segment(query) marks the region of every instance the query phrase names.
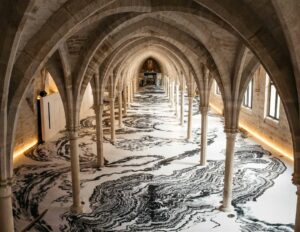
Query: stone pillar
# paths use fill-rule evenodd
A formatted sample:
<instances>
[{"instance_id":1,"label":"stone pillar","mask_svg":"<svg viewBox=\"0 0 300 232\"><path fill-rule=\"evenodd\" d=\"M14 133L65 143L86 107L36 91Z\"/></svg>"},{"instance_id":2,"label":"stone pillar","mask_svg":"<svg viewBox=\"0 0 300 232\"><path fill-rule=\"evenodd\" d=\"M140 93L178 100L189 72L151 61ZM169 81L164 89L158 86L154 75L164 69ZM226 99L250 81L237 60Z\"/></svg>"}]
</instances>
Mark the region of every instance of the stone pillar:
<instances>
[{"instance_id":1,"label":"stone pillar","mask_svg":"<svg viewBox=\"0 0 300 232\"><path fill-rule=\"evenodd\" d=\"M297 185L297 200L296 215L295 230L295 232L300 232L300 185Z\"/></svg>"},{"instance_id":2,"label":"stone pillar","mask_svg":"<svg viewBox=\"0 0 300 232\"><path fill-rule=\"evenodd\" d=\"M134 95L135 94L137 90L136 85L136 80L134 79L132 80L133 90Z\"/></svg>"},{"instance_id":3,"label":"stone pillar","mask_svg":"<svg viewBox=\"0 0 300 232\"><path fill-rule=\"evenodd\" d=\"M178 111L179 97L179 86L177 83L175 86L175 114L177 118L178 116Z\"/></svg>"},{"instance_id":4,"label":"stone pillar","mask_svg":"<svg viewBox=\"0 0 300 232\"><path fill-rule=\"evenodd\" d=\"M170 99L171 107L173 107L173 91L171 90L173 90L172 86L173 88L173 81L170 81Z\"/></svg>"},{"instance_id":5,"label":"stone pillar","mask_svg":"<svg viewBox=\"0 0 300 232\"><path fill-rule=\"evenodd\" d=\"M8 183L8 181L1 181L0 184L0 232L14 232L14 221L13 217L12 200L12 194L11 183Z\"/></svg>"},{"instance_id":6,"label":"stone pillar","mask_svg":"<svg viewBox=\"0 0 300 232\"><path fill-rule=\"evenodd\" d=\"M122 121L123 115L122 109L123 110L122 104L123 106L122 99L122 91L119 91L118 99L119 103L119 128L122 128L123 126L123 125Z\"/></svg>"},{"instance_id":7,"label":"stone pillar","mask_svg":"<svg viewBox=\"0 0 300 232\"><path fill-rule=\"evenodd\" d=\"M169 91L169 80L167 80L166 86L167 98L169 99L170 92Z\"/></svg>"},{"instance_id":8,"label":"stone pillar","mask_svg":"<svg viewBox=\"0 0 300 232\"><path fill-rule=\"evenodd\" d=\"M171 99L171 82L169 79L168 84L168 96L170 102Z\"/></svg>"},{"instance_id":9,"label":"stone pillar","mask_svg":"<svg viewBox=\"0 0 300 232\"><path fill-rule=\"evenodd\" d=\"M82 207L80 197L80 166L78 150L78 127L72 127L68 129L69 134L70 146L71 169L72 184L72 188L73 204L71 207L71 212L76 213L82 213Z\"/></svg>"},{"instance_id":10,"label":"stone pillar","mask_svg":"<svg viewBox=\"0 0 300 232\"><path fill-rule=\"evenodd\" d=\"M185 125L184 124L184 88L182 88L181 93L181 105L180 114L180 118L181 126Z\"/></svg>"},{"instance_id":11,"label":"stone pillar","mask_svg":"<svg viewBox=\"0 0 300 232\"><path fill-rule=\"evenodd\" d=\"M206 165L207 141L207 120L208 110L208 106L200 106L201 118L201 142L200 147L201 145L200 160L200 165L204 166Z\"/></svg>"},{"instance_id":12,"label":"stone pillar","mask_svg":"<svg viewBox=\"0 0 300 232\"><path fill-rule=\"evenodd\" d=\"M192 125L193 109L193 96L189 96L188 98L189 102L187 103L189 103L188 108L188 127L187 134L187 138L190 142L192 139Z\"/></svg>"},{"instance_id":13,"label":"stone pillar","mask_svg":"<svg viewBox=\"0 0 300 232\"><path fill-rule=\"evenodd\" d=\"M97 142L96 140L97 150L97 167L102 167L104 166L104 162L103 143L103 112L104 104L100 104L95 108L96 120L96 136Z\"/></svg>"},{"instance_id":14,"label":"stone pillar","mask_svg":"<svg viewBox=\"0 0 300 232\"><path fill-rule=\"evenodd\" d=\"M110 112L111 128L111 141L113 145L115 142L115 106L114 101L115 101L114 97L111 97L110 100Z\"/></svg>"},{"instance_id":15,"label":"stone pillar","mask_svg":"<svg viewBox=\"0 0 300 232\"><path fill-rule=\"evenodd\" d=\"M123 103L124 110L124 114L126 117L127 113L127 101L126 92L126 88L124 88L123 95L124 105Z\"/></svg>"},{"instance_id":16,"label":"stone pillar","mask_svg":"<svg viewBox=\"0 0 300 232\"><path fill-rule=\"evenodd\" d=\"M131 80L131 89L130 87L131 91L131 97L130 95L131 98L131 102L135 101L134 100L134 94L133 83Z\"/></svg>"},{"instance_id":17,"label":"stone pillar","mask_svg":"<svg viewBox=\"0 0 300 232\"><path fill-rule=\"evenodd\" d=\"M176 107L175 106L175 83L173 80L171 86L172 95L171 104L172 108Z\"/></svg>"},{"instance_id":18,"label":"stone pillar","mask_svg":"<svg viewBox=\"0 0 300 232\"><path fill-rule=\"evenodd\" d=\"M131 101L130 97L131 93L130 92L130 83L127 87L127 98L128 108L130 108L130 99Z\"/></svg>"},{"instance_id":19,"label":"stone pillar","mask_svg":"<svg viewBox=\"0 0 300 232\"><path fill-rule=\"evenodd\" d=\"M225 130L226 135L226 139L227 145L226 143L225 169L224 186L223 199L223 203L220 209L225 212L229 212L234 210L231 203L232 199L233 172L234 164L234 152L235 140L237 132L237 130Z\"/></svg>"},{"instance_id":20,"label":"stone pillar","mask_svg":"<svg viewBox=\"0 0 300 232\"><path fill-rule=\"evenodd\" d=\"M170 92L171 94L170 89L170 80L168 78L168 83L167 87L168 93L168 98L170 101Z\"/></svg>"},{"instance_id":21,"label":"stone pillar","mask_svg":"<svg viewBox=\"0 0 300 232\"><path fill-rule=\"evenodd\" d=\"M175 86L174 81L172 81L171 84L171 107L174 108L175 103L174 105L175 101L174 103L175 97L175 90L174 92L175 88L174 89Z\"/></svg>"}]
</instances>

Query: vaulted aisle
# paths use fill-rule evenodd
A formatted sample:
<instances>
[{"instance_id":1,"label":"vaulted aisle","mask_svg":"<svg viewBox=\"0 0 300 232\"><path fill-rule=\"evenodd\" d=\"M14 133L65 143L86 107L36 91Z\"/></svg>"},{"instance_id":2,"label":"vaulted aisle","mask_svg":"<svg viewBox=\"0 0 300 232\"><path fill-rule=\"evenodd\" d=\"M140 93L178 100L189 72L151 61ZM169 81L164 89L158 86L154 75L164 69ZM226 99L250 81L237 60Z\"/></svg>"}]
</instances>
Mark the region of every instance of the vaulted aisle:
<instances>
[{"instance_id":1,"label":"vaulted aisle","mask_svg":"<svg viewBox=\"0 0 300 232\"><path fill-rule=\"evenodd\" d=\"M81 194L84 214L73 214L68 210L72 202L72 195L70 165L70 147L66 130L59 133L54 140L38 146L38 148L17 161L15 171L16 183L13 187L14 205L14 216L16 228L20 231L27 226L30 231L164 231L168 230L199 231L293 231L296 200L295 189L289 182L292 171L292 165L272 155L243 134L237 134L234 161L233 205L236 212L225 213L219 210L223 197L224 165L224 150L226 142L222 117L210 112L208 116L207 149L207 165L201 167L199 154L201 117L199 113L199 99L194 97L192 138L186 140L186 126L182 126L175 106L171 104L167 95L160 86L147 85L137 92L120 126L116 126L116 138L113 144L110 138L111 127L108 107L104 107L103 121L104 131L104 149L105 167L99 168L94 166L96 154L96 119L91 110L91 115L80 122L79 139ZM188 107L188 97L185 96L185 118L184 125L187 125ZM118 124L118 111L116 111L115 125Z\"/></svg>"}]
</instances>

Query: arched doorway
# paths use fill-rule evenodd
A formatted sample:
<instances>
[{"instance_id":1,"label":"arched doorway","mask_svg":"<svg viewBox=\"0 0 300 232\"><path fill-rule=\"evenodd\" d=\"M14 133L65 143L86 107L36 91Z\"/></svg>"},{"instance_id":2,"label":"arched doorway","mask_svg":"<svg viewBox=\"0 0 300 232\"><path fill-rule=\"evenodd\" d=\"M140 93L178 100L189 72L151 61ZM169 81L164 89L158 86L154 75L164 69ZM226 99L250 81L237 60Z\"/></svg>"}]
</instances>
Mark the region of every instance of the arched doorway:
<instances>
[{"instance_id":1,"label":"arched doorway","mask_svg":"<svg viewBox=\"0 0 300 232\"><path fill-rule=\"evenodd\" d=\"M140 74L141 74L139 80L139 86L142 87L148 85L153 85L160 86L161 84L161 70L160 66L157 61L153 58L149 57L144 63L141 69Z\"/></svg>"}]
</instances>

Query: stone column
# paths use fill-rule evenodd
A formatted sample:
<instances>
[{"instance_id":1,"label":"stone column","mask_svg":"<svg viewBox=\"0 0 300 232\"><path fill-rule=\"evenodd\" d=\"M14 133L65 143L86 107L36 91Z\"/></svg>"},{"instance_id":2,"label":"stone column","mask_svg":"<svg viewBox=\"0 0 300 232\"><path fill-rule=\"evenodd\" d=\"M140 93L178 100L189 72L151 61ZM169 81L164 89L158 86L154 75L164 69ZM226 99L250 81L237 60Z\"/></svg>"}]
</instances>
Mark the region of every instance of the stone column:
<instances>
[{"instance_id":1,"label":"stone column","mask_svg":"<svg viewBox=\"0 0 300 232\"><path fill-rule=\"evenodd\" d=\"M168 84L168 92L169 102L171 99L171 82L169 79Z\"/></svg>"},{"instance_id":2,"label":"stone column","mask_svg":"<svg viewBox=\"0 0 300 232\"><path fill-rule=\"evenodd\" d=\"M104 167L104 162L103 143L103 112L104 104L100 104L95 108L96 120L96 135L97 143L96 141L97 149L97 167Z\"/></svg>"},{"instance_id":3,"label":"stone column","mask_svg":"<svg viewBox=\"0 0 300 232\"><path fill-rule=\"evenodd\" d=\"M187 138L190 142L192 139L192 125L193 109L193 96L189 96L188 99L189 99L188 112L188 127L187 134Z\"/></svg>"},{"instance_id":4,"label":"stone column","mask_svg":"<svg viewBox=\"0 0 300 232\"><path fill-rule=\"evenodd\" d=\"M296 215L295 230L295 232L300 232L300 185L297 185L297 200Z\"/></svg>"},{"instance_id":5,"label":"stone column","mask_svg":"<svg viewBox=\"0 0 300 232\"><path fill-rule=\"evenodd\" d=\"M168 83L167 87L168 93L168 98L170 101L170 80L168 78Z\"/></svg>"},{"instance_id":6,"label":"stone column","mask_svg":"<svg viewBox=\"0 0 300 232\"><path fill-rule=\"evenodd\" d=\"M124 105L123 103L124 110L124 114L126 117L127 113L127 101L126 92L126 88L124 88L123 95Z\"/></svg>"},{"instance_id":7,"label":"stone column","mask_svg":"<svg viewBox=\"0 0 300 232\"><path fill-rule=\"evenodd\" d=\"M175 86L175 114L177 118L178 116L178 111L179 97L179 86L177 83Z\"/></svg>"},{"instance_id":8,"label":"stone column","mask_svg":"<svg viewBox=\"0 0 300 232\"><path fill-rule=\"evenodd\" d=\"M170 82L170 99L171 107L173 107L173 97L172 86L173 82L171 80Z\"/></svg>"},{"instance_id":9,"label":"stone column","mask_svg":"<svg viewBox=\"0 0 300 232\"><path fill-rule=\"evenodd\" d=\"M131 102L135 101L134 100L134 93L133 84L131 80Z\"/></svg>"},{"instance_id":10,"label":"stone column","mask_svg":"<svg viewBox=\"0 0 300 232\"><path fill-rule=\"evenodd\" d=\"M131 86L129 83L128 93L128 97L129 107L130 105L132 101L131 102L131 98L132 92L131 94L132 91Z\"/></svg>"},{"instance_id":11,"label":"stone column","mask_svg":"<svg viewBox=\"0 0 300 232\"><path fill-rule=\"evenodd\" d=\"M122 128L123 126L123 125L122 121L123 115L122 109L123 110L122 104L123 106L122 99L122 91L119 91L118 99L119 101L119 128Z\"/></svg>"},{"instance_id":12,"label":"stone column","mask_svg":"<svg viewBox=\"0 0 300 232\"><path fill-rule=\"evenodd\" d=\"M171 81L170 84L170 97L171 107L175 106L174 105L174 92L173 85L173 81Z\"/></svg>"},{"instance_id":13,"label":"stone column","mask_svg":"<svg viewBox=\"0 0 300 232\"><path fill-rule=\"evenodd\" d=\"M78 127L70 127L68 130L69 133L70 147L71 168L72 186L73 206L72 204L71 209L72 212L77 214L82 212L82 207L80 197L80 166L78 150Z\"/></svg>"},{"instance_id":14,"label":"stone column","mask_svg":"<svg viewBox=\"0 0 300 232\"><path fill-rule=\"evenodd\" d=\"M171 86L171 107L174 108L175 104L175 91L173 90L175 90L174 86L175 88L175 83L176 82L172 81Z\"/></svg>"},{"instance_id":15,"label":"stone column","mask_svg":"<svg viewBox=\"0 0 300 232\"><path fill-rule=\"evenodd\" d=\"M132 81L133 89L133 93L136 93L137 90L136 85L136 81L134 78Z\"/></svg>"},{"instance_id":16,"label":"stone column","mask_svg":"<svg viewBox=\"0 0 300 232\"><path fill-rule=\"evenodd\" d=\"M11 183L10 183L7 181L0 181L0 232L14 232L14 221L13 217L12 200L12 194Z\"/></svg>"},{"instance_id":17,"label":"stone column","mask_svg":"<svg viewBox=\"0 0 300 232\"><path fill-rule=\"evenodd\" d=\"M181 126L185 125L184 124L184 89L182 86L181 95L181 105L180 118Z\"/></svg>"},{"instance_id":18,"label":"stone column","mask_svg":"<svg viewBox=\"0 0 300 232\"><path fill-rule=\"evenodd\" d=\"M115 106L114 101L115 101L114 97L111 97L110 100L110 112L111 128L111 141L113 145L115 142Z\"/></svg>"},{"instance_id":19,"label":"stone column","mask_svg":"<svg viewBox=\"0 0 300 232\"><path fill-rule=\"evenodd\" d=\"M200 165L204 166L206 165L207 141L207 123L208 107L206 106L200 106L201 118L201 145L200 143L201 148L200 157Z\"/></svg>"},{"instance_id":20,"label":"stone column","mask_svg":"<svg viewBox=\"0 0 300 232\"><path fill-rule=\"evenodd\" d=\"M168 89L168 80L166 78L166 85L165 86L167 98L169 96Z\"/></svg>"},{"instance_id":21,"label":"stone column","mask_svg":"<svg viewBox=\"0 0 300 232\"><path fill-rule=\"evenodd\" d=\"M232 189L233 181L234 155L235 137L236 139L237 130L225 130L226 136L226 142L227 142L226 146L225 169L224 186L223 199L223 203L220 209L225 212L229 212L234 210L233 209L231 202L232 202Z\"/></svg>"},{"instance_id":22,"label":"stone column","mask_svg":"<svg viewBox=\"0 0 300 232\"><path fill-rule=\"evenodd\" d=\"M130 84L128 84L127 90L128 88L127 95L128 101L128 105L130 105L131 99L130 95L131 96Z\"/></svg>"},{"instance_id":23,"label":"stone column","mask_svg":"<svg viewBox=\"0 0 300 232\"><path fill-rule=\"evenodd\" d=\"M130 85L127 86L127 92L126 90L127 96L128 109L129 107L130 109L130 94L131 96L130 89Z\"/></svg>"}]
</instances>

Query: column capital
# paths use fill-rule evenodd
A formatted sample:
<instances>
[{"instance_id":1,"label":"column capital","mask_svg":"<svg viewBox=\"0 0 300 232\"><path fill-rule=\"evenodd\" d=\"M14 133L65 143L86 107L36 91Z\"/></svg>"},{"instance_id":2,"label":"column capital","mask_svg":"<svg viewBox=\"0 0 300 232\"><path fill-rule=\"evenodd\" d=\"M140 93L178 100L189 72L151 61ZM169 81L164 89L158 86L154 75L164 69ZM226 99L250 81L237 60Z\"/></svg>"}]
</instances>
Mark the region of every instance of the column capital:
<instances>
[{"instance_id":1,"label":"column capital","mask_svg":"<svg viewBox=\"0 0 300 232\"><path fill-rule=\"evenodd\" d=\"M80 126L69 126L67 129L67 130L69 134L69 140L76 140L78 137L78 132L80 128Z\"/></svg>"},{"instance_id":2,"label":"column capital","mask_svg":"<svg viewBox=\"0 0 300 232\"><path fill-rule=\"evenodd\" d=\"M80 128L80 126L78 125L76 126L72 125L70 126L66 126L67 131L74 132L78 131Z\"/></svg>"},{"instance_id":3,"label":"column capital","mask_svg":"<svg viewBox=\"0 0 300 232\"><path fill-rule=\"evenodd\" d=\"M12 186L12 179L8 179L0 181L0 198L11 197L12 195L11 184Z\"/></svg>"},{"instance_id":4,"label":"column capital","mask_svg":"<svg viewBox=\"0 0 300 232\"><path fill-rule=\"evenodd\" d=\"M95 110L98 108L105 106L104 105L104 103L97 103L99 104L94 104L92 108Z\"/></svg>"},{"instance_id":5,"label":"column capital","mask_svg":"<svg viewBox=\"0 0 300 232\"><path fill-rule=\"evenodd\" d=\"M13 180L15 179L11 178L9 179L1 180L0 183L0 188L8 186L11 186L13 184Z\"/></svg>"},{"instance_id":6,"label":"column capital","mask_svg":"<svg viewBox=\"0 0 300 232\"><path fill-rule=\"evenodd\" d=\"M201 106L201 104L199 108L202 115L203 114L207 114L209 109L209 107L207 106Z\"/></svg>"},{"instance_id":7,"label":"column capital","mask_svg":"<svg viewBox=\"0 0 300 232\"><path fill-rule=\"evenodd\" d=\"M233 134L231 135L235 135L239 132L238 128L224 128L224 132L228 135Z\"/></svg>"}]
</instances>

